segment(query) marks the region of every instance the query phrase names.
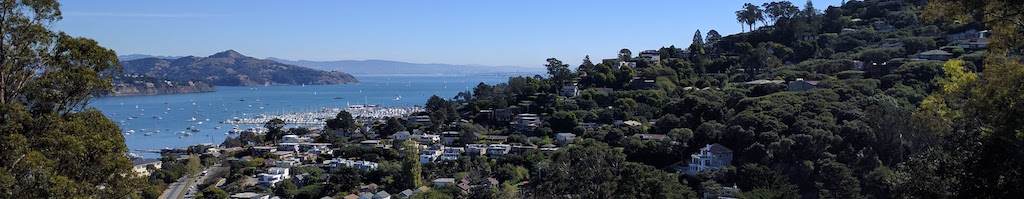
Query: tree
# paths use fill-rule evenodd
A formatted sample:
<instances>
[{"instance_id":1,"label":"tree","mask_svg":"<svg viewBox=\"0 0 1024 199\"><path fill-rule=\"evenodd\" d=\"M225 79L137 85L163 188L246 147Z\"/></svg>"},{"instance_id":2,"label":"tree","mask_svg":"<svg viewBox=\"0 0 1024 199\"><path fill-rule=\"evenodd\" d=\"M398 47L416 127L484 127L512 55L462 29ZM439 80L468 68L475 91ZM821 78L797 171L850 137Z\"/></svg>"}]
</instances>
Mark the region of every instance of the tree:
<instances>
[{"instance_id":1,"label":"tree","mask_svg":"<svg viewBox=\"0 0 1024 199\"><path fill-rule=\"evenodd\" d=\"M397 117L389 117L386 123L379 133L383 136L389 136L397 132L406 130L405 126L402 123Z\"/></svg>"},{"instance_id":2,"label":"tree","mask_svg":"<svg viewBox=\"0 0 1024 199\"><path fill-rule=\"evenodd\" d=\"M208 187L202 190L201 195L198 199L227 199L228 197L228 193L219 188L215 186L208 186Z\"/></svg>"},{"instance_id":3,"label":"tree","mask_svg":"<svg viewBox=\"0 0 1024 199\"><path fill-rule=\"evenodd\" d=\"M707 32L707 36L705 37L706 41L706 44L712 44L716 43L722 39L722 37L719 32L715 31L717 30L712 29Z\"/></svg>"},{"instance_id":4,"label":"tree","mask_svg":"<svg viewBox=\"0 0 1024 199\"><path fill-rule=\"evenodd\" d=\"M356 123L353 117L349 112L343 110L336 114L335 118L327 120L326 123L327 128L334 130L351 131L357 129Z\"/></svg>"},{"instance_id":5,"label":"tree","mask_svg":"<svg viewBox=\"0 0 1024 199\"><path fill-rule=\"evenodd\" d=\"M860 191L860 183L853 175L852 171L844 164L832 161L826 161L820 165L822 166L817 174L822 177L816 183L819 190L819 198L861 198Z\"/></svg>"},{"instance_id":6,"label":"tree","mask_svg":"<svg viewBox=\"0 0 1024 199\"><path fill-rule=\"evenodd\" d=\"M402 175L403 179L399 181L400 185L396 188L405 188L412 189L417 187L422 186L422 167L419 161L419 150L412 141L408 141L401 143L401 150L403 153L403 158L401 162L401 167Z\"/></svg>"},{"instance_id":7,"label":"tree","mask_svg":"<svg viewBox=\"0 0 1024 199\"><path fill-rule=\"evenodd\" d=\"M459 118L458 112L456 110L454 103L441 98L433 94L427 101L424 108L425 108L431 120L435 127L438 127L458 120Z\"/></svg>"},{"instance_id":8,"label":"tree","mask_svg":"<svg viewBox=\"0 0 1024 199\"><path fill-rule=\"evenodd\" d=\"M571 112L563 111L559 111L554 113L549 122L552 129L557 132L571 132L573 128L577 127L578 120L577 116Z\"/></svg>"},{"instance_id":9,"label":"tree","mask_svg":"<svg viewBox=\"0 0 1024 199\"><path fill-rule=\"evenodd\" d=\"M284 135L283 129L285 125L284 121L278 118L274 118L264 123L264 127L268 130L264 138L264 142L273 143L281 139Z\"/></svg>"},{"instance_id":10,"label":"tree","mask_svg":"<svg viewBox=\"0 0 1024 199\"><path fill-rule=\"evenodd\" d=\"M559 85L567 81L572 79L572 71L568 69L568 64L564 64L559 60L555 58L548 58L546 66L548 73L555 84ZM555 86L555 89L559 89L560 87Z\"/></svg>"},{"instance_id":11,"label":"tree","mask_svg":"<svg viewBox=\"0 0 1024 199\"><path fill-rule=\"evenodd\" d=\"M753 25L760 21L764 20L763 12L760 7L750 3L745 3L742 10L736 11L737 18L740 22L748 25L750 31L753 31Z\"/></svg>"},{"instance_id":12,"label":"tree","mask_svg":"<svg viewBox=\"0 0 1024 199\"><path fill-rule=\"evenodd\" d=\"M632 58L632 54L630 50L625 48L619 51L618 56L619 61L630 61Z\"/></svg>"},{"instance_id":13,"label":"tree","mask_svg":"<svg viewBox=\"0 0 1024 199\"><path fill-rule=\"evenodd\" d=\"M332 185L331 190L340 191L349 191L353 190L359 186L364 179L363 172L357 168L351 167L335 167L330 173L328 180L329 184Z\"/></svg>"},{"instance_id":14,"label":"tree","mask_svg":"<svg viewBox=\"0 0 1024 199\"><path fill-rule=\"evenodd\" d=\"M130 159L125 156L128 152L119 128L99 111L85 106L95 94L109 92L112 87L110 75L121 72L115 52L99 45L96 41L86 38L75 37L48 29L62 18L58 2L51 0L34 1L3 1L0 5L0 70L0 159L0 198L126 198L139 191L144 180L133 174Z\"/></svg>"},{"instance_id":15,"label":"tree","mask_svg":"<svg viewBox=\"0 0 1024 199\"><path fill-rule=\"evenodd\" d=\"M815 17L819 14L820 10L817 10L814 6L812 1L810 0L809 0L805 3L804 8L804 10L800 13L805 17Z\"/></svg>"},{"instance_id":16,"label":"tree","mask_svg":"<svg viewBox=\"0 0 1024 199\"><path fill-rule=\"evenodd\" d=\"M704 48L704 40L701 33L699 29L694 33L693 40L691 44L690 49L691 53L697 54L698 55L702 55L706 54Z\"/></svg>"},{"instance_id":17,"label":"tree","mask_svg":"<svg viewBox=\"0 0 1024 199\"><path fill-rule=\"evenodd\" d=\"M279 196L283 198L292 198L296 193L298 188L297 187L291 180L283 180L274 184L273 193L275 196Z\"/></svg>"},{"instance_id":18,"label":"tree","mask_svg":"<svg viewBox=\"0 0 1024 199\"><path fill-rule=\"evenodd\" d=\"M765 3L761 6L764 7L763 14L765 19L770 19L774 25L779 19L784 18L790 18L794 16L800 12L799 8L795 6L789 1L781 1L777 2L773 2Z\"/></svg>"}]
</instances>

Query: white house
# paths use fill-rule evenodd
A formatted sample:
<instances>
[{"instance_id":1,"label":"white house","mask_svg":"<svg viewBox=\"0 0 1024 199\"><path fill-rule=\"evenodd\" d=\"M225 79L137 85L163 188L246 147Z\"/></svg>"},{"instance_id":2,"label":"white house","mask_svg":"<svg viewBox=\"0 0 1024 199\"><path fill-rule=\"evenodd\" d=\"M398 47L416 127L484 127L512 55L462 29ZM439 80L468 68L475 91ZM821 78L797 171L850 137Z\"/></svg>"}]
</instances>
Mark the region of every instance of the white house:
<instances>
[{"instance_id":1,"label":"white house","mask_svg":"<svg viewBox=\"0 0 1024 199\"><path fill-rule=\"evenodd\" d=\"M576 135L571 133L557 133L555 137L556 140L562 142L569 143L573 143L573 142L575 139Z\"/></svg>"},{"instance_id":2,"label":"white house","mask_svg":"<svg viewBox=\"0 0 1024 199\"><path fill-rule=\"evenodd\" d=\"M419 136L419 140L418 141L423 144L437 143L438 142L441 140L439 135L425 134Z\"/></svg>"},{"instance_id":3,"label":"white house","mask_svg":"<svg viewBox=\"0 0 1024 199\"><path fill-rule=\"evenodd\" d=\"M465 151L463 147L446 147L441 155L440 159L443 160L447 161L452 160L457 160L460 155Z\"/></svg>"},{"instance_id":4,"label":"white house","mask_svg":"<svg viewBox=\"0 0 1024 199\"><path fill-rule=\"evenodd\" d=\"M420 157L420 161L423 165L424 164L432 162L439 160L445 148L443 145L434 145L427 149L422 151Z\"/></svg>"},{"instance_id":5,"label":"white house","mask_svg":"<svg viewBox=\"0 0 1024 199\"><path fill-rule=\"evenodd\" d=\"M353 167L365 171L374 170L378 168L378 163L367 161L361 161L351 160L339 158L334 158L334 159L323 162L323 166L331 170L335 168L340 166Z\"/></svg>"},{"instance_id":6,"label":"white house","mask_svg":"<svg viewBox=\"0 0 1024 199\"><path fill-rule=\"evenodd\" d=\"M275 167L271 167L266 173L262 173L258 175L258 184L265 188L269 188L274 186L274 184L283 180L290 178L289 173L289 169L287 168Z\"/></svg>"},{"instance_id":7,"label":"white house","mask_svg":"<svg viewBox=\"0 0 1024 199\"><path fill-rule=\"evenodd\" d=\"M725 167L731 166L731 162L733 158L733 151L725 146L715 143L717 144L706 145L706 147L701 148L699 152L691 155L691 159L687 173L690 174L695 174L707 170L716 170Z\"/></svg>"},{"instance_id":8,"label":"white house","mask_svg":"<svg viewBox=\"0 0 1024 199\"><path fill-rule=\"evenodd\" d=\"M393 141L397 142L406 141L410 139L411 137L411 135L409 131L399 131L392 135Z\"/></svg>"},{"instance_id":9,"label":"white house","mask_svg":"<svg viewBox=\"0 0 1024 199\"><path fill-rule=\"evenodd\" d=\"M639 55L639 57L645 59L651 63L656 63L660 62L661 57L661 53L656 50L643 50Z\"/></svg>"}]
</instances>

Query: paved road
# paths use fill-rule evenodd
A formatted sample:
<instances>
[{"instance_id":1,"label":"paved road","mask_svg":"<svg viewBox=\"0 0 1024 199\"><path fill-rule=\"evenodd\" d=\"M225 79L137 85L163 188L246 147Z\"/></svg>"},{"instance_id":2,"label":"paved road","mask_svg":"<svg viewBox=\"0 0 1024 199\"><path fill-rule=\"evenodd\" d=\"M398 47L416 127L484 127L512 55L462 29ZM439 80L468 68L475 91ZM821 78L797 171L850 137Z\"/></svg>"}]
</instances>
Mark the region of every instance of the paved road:
<instances>
[{"instance_id":1,"label":"paved road","mask_svg":"<svg viewBox=\"0 0 1024 199\"><path fill-rule=\"evenodd\" d=\"M182 198L187 190L189 185L190 180L195 179L191 177L182 177L176 182L171 184L164 192L159 199L178 199Z\"/></svg>"},{"instance_id":2,"label":"paved road","mask_svg":"<svg viewBox=\"0 0 1024 199\"><path fill-rule=\"evenodd\" d=\"M219 162L211 167L204 168L202 175L198 176L183 177L176 182L171 184L164 192L159 199L180 199L186 197L192 196L201 191L196 187L206 179L207 175L205 175L211 168L215 168L220 166ZM194 190L189 191L190 186Z\"/></svg>"}]
</instances>

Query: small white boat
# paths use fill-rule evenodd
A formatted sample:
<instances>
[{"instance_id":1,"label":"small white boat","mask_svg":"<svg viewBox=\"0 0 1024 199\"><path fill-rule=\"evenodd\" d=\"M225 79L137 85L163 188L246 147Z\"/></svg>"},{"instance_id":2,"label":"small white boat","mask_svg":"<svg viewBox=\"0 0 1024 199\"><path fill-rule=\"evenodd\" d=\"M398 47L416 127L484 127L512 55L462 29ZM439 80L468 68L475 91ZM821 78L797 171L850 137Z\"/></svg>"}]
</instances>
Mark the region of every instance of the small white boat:
<instances>
[{"instance_id":1,"label":"small white boat","mask_svg":"<svg viewBox=\"0 0 1024 199\"><path fill-rule=\"evenodd\" d=\"M143 134L146 136L152 136L153 133L151 132L149 133Z\"/></svg>"},{"instance_id":2,"label":"small white boat","mask_svg":"<svg viewBox=\"0 0 1024 199\"><path fill-rule=\"evenodd\" d=\"M127 133L126 134L136 133L135 132L135 130L129 130L125 132Z\"/></svg>"}]
</instances>

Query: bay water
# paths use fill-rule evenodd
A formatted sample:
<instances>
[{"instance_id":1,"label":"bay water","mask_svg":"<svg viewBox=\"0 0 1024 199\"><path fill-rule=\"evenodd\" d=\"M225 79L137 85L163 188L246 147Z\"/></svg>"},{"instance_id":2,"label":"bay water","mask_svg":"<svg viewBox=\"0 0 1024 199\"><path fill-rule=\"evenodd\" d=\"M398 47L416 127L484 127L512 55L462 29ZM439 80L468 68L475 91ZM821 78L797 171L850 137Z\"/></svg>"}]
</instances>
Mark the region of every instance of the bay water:
<instances>
[{"instance_id":1,"label":"bay water","mask_svg":"<svg viewBox=\"0 0 1024 199\"><path fill-rule=\"evenodd\" d=\"M356 76L360 83L333 85L302 85L239 87L218 86L216 92L203 93L104 97L96 99L88 105L98 109L120 126L122 132L134 131L129 134L123 133L127 147L132 152L147 158L154 158L160 155L155 153L139 153L139 148L143 150L184 147L199 144L220 144L226 138L227 134L235 125L223 124L219 122L235 118L252 117L259 114L274 115L302 111L316 111L331 107L341 108L359 104L370 104L386 107L400 107L423 106L428 98L434 95L447 99L452 98L460 92L469 91L480 83L493 84L507 82L509 76L457 76L435 75L389 75L385 76ZM262 124L239 124L238 128L244 130L250 127L262 126ZM185 132L192 134L185 136ZM196 128L198 132L191 131Z\"/></svg>"}]
</instances>

